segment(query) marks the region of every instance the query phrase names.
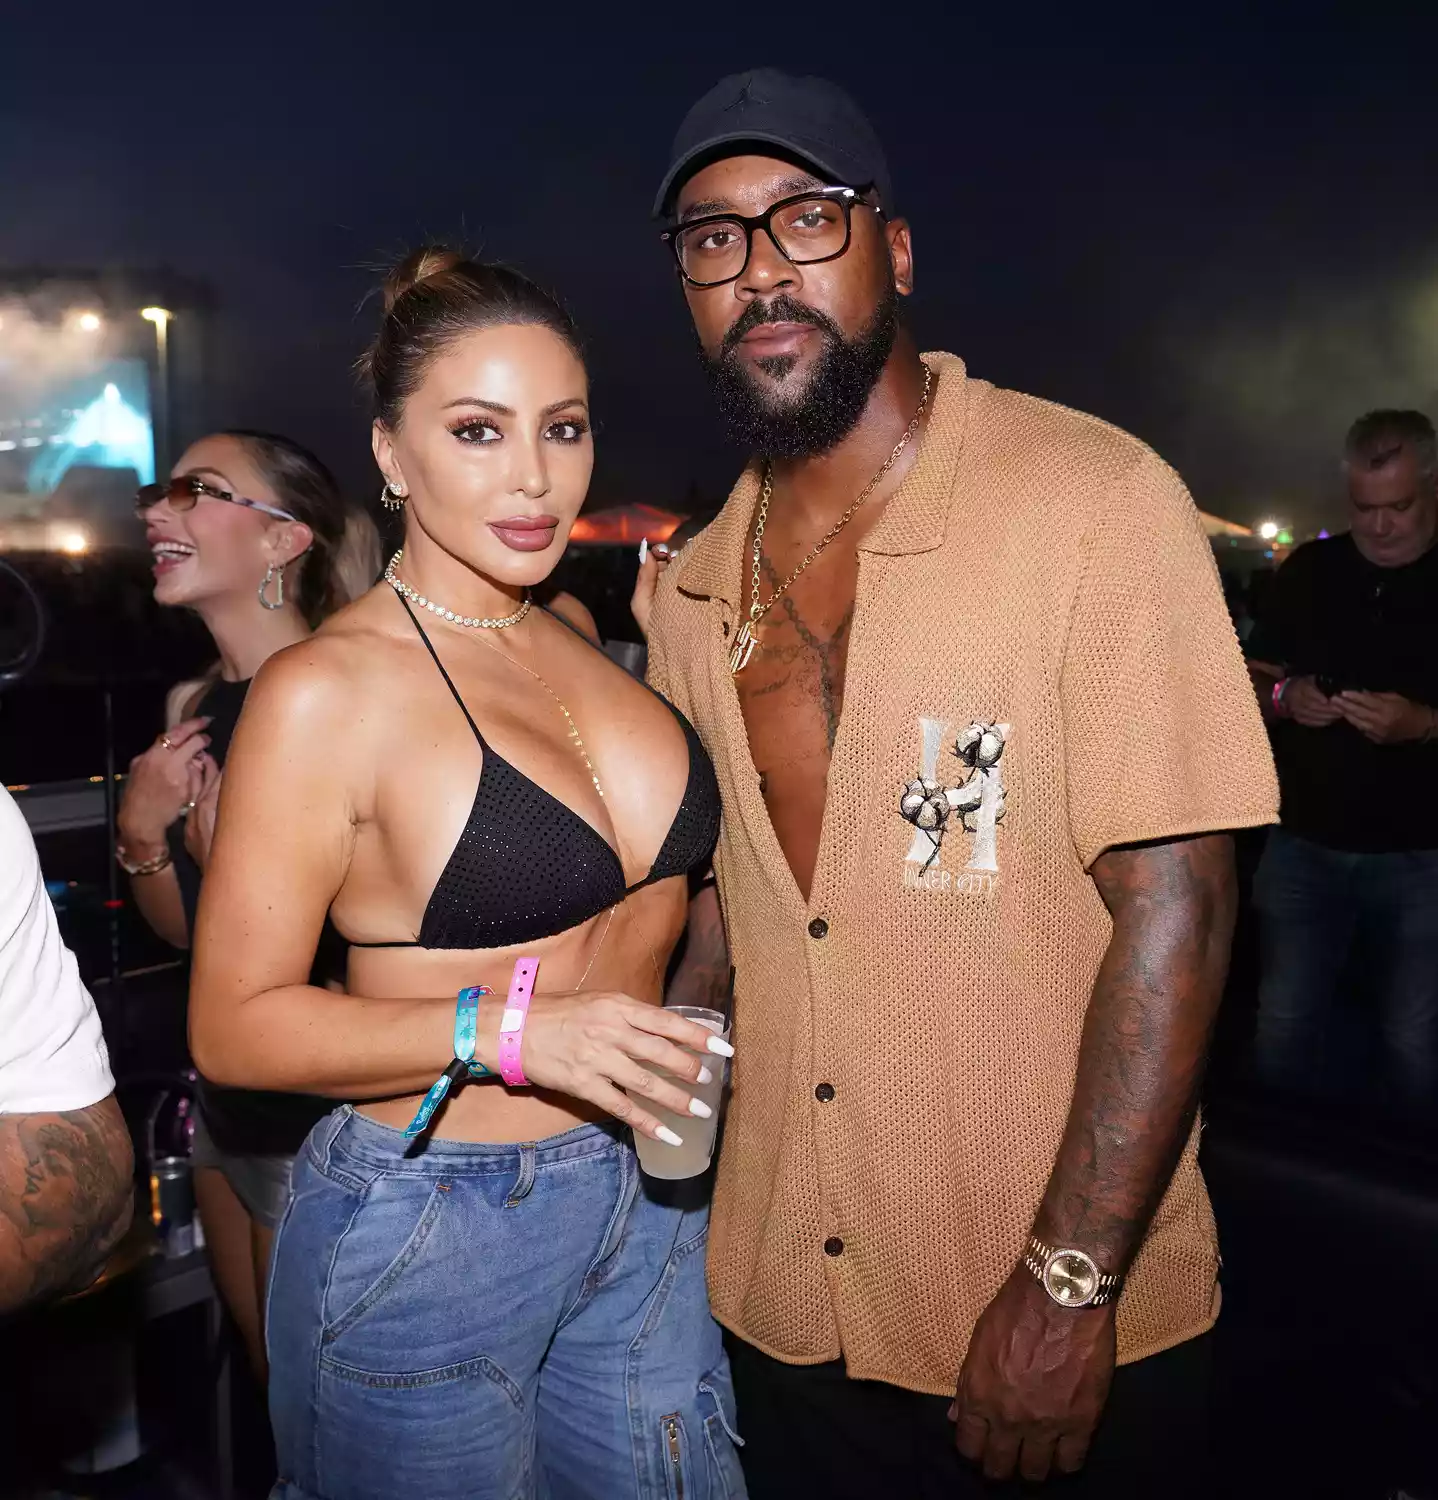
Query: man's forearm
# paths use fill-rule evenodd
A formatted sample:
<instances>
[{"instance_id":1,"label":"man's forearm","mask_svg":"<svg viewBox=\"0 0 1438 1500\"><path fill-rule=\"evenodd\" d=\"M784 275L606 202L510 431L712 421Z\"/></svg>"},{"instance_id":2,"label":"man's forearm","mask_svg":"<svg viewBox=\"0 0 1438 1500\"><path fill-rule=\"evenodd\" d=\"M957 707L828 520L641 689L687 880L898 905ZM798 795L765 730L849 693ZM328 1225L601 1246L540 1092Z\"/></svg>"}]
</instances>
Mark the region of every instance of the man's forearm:
<instances>
[{"instance_id":1,"label":"man's forearm","mask_svg":"<svg viewBox=\"0 0 1438 1500\"><path fill-rule=\"evenodd\" d=\"M86 1285L98 1275L109 1253L129 1227L133 1206L133 1155L128 1131L113 1096L85 1109L60 1113L0 1115L0 1313L9 1313L32 1301Z\"/></svg>"},{"instance_id":2,"label":"man's forearm","mask_svg":"<svg viewBox=\"0 0 1438 1500\"><path fill-rule=\"evenodd\" d=\"M1114 920L1114 931L1094 988L1083 1031L1074 1096L1055 1166L1035 1223L1035 1232L1048 1244L1086 1249L1106 1272L1124 1271L1137 1251L1188 1136L1195 1113L1212 1030L1226 975L1236 904L1232 841L1227 835L1206 836L1108 852L1094 863L1093 876Z\"/></svg>"},{"instance_id":3,"label":"man's forearm","mask_svg":"<svg viewBox=\"0 0 1438 1500\"><path fill-rule=\"evenodd\" d=\"M725 1001L730 964L729 954L716 887L711 882L701 887L690 903L684 954L668 988L665 1003L722 1009Z\"/></svg>"}]
</instances>

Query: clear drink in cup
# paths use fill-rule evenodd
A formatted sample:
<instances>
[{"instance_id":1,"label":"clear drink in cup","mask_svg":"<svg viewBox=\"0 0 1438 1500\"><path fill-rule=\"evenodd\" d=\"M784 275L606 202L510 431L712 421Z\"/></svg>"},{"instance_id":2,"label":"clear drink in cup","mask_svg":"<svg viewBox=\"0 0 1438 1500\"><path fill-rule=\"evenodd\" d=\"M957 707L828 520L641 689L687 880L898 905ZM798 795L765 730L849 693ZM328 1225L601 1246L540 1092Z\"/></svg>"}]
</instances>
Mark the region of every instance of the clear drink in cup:
<instances>
[{"instance_id":1,"label":"clear drink in cup","mask_svg":"<svg viewBox=\"0 0 1438 1500\"><path fill-rule=\"evenodd\" d=\"M681 1091L710 1105L712 1116L706 1120L690 1114L675 1114L645 1097L641 1102L645 1109L682 1139L681 1146L672 1146L635 1131L635 1145L642 1169L653 1178L667 1180L687 1179L704 1173L711 1163L725 1076L725 1058L706 1052L699 1055L712 1074L710 1083L701 1085L652 1067L648 1070L678 1087ZM727 1040L729 1032L723 1015L717 1010L676 1005L668 1011L700 1025Z\"/></svg>"}]
</instances>

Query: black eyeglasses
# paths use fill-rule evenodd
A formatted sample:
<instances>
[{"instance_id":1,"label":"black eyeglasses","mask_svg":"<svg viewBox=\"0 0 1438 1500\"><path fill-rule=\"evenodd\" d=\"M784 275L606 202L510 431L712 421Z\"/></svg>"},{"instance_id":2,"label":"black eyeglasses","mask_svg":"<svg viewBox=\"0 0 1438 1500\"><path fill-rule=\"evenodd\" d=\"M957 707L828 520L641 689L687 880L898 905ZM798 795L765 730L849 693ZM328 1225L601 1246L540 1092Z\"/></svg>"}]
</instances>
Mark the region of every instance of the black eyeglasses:
<instances>
[{"instance_id":1,"label":"black eyeglasses","mask_svg":"<svg viewBox=\"0 0 1438 1500\"><path fill-rule=\"evenodd\" d=\"M670 226L660 236L672 248L682 276L694 287L713 287L737 279L748 266L754 232L763 229L780 252L793 264L815 264L839 258L848 250L851 237L851 216L854 206L874 207L863 203L858 191L848 187L829 187L779 200L761 215L750 217L730 213L705 216Z\"/></svg>"},{"instance_id":2,"label":"black eyeglasses","mask_svg":"<svg viewBox=\"0 0 1438 1500\"><path fill-rule=\"evenodd\" d=\"M176 477L164 482L144 486L138 492L135 503L136 513L141 516L163 500L168 500L172 510L179 513L190 511L202 497L254 509L281 520L298 521L297 517L282 509L263 502L238 496L191 475Z\"/></svg>"}]
</instances>

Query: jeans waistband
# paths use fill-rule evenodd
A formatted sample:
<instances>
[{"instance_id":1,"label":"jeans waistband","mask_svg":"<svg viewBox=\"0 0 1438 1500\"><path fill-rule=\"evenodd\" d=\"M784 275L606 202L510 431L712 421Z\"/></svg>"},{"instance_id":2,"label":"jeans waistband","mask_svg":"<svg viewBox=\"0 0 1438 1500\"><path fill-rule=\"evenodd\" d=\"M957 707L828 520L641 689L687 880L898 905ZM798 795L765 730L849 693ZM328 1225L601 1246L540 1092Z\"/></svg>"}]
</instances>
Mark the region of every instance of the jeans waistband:
<instances>
[{"instance_id":1,"label":"jeans waistband","mask_svg":"<svg viewBox=\"0 0 1438 1500\"><path fill-rule=\"evenodd\" d=\"M536 1142L516 1143L468 1142L440 1137L409 1141L400 1129L372 1120L346 1103L319 1123L310 1136L306 1147L324 1166L331 1153L393 1173L449 1177L527 1172L632 1147L628 1129L617 1122L583 1125Z\"/></svg>"}]
</instances>

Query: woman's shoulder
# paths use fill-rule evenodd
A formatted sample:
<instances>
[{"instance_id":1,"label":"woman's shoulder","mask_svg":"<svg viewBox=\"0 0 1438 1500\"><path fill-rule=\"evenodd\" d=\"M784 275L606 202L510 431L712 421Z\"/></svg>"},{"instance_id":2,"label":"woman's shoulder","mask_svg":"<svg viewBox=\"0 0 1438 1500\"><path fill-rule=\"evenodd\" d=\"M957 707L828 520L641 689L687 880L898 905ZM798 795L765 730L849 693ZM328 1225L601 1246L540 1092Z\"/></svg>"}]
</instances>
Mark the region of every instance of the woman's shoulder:
<instances>
[{"instance_id":1,"label":"woman's shoulder","mask_svg":"<svg viewBox=\"0 0 1438 1500\"><path fill-rule=\"evenodd\" d=\"M372 592L331 616L315 633L271 656L256 675L250 694L266 713L278 713L287 720L326 720L337 718L353 723L370 707L383 701L396 672L403 669L409 641L400 635Z\"/></svg>"}]
</instances>

